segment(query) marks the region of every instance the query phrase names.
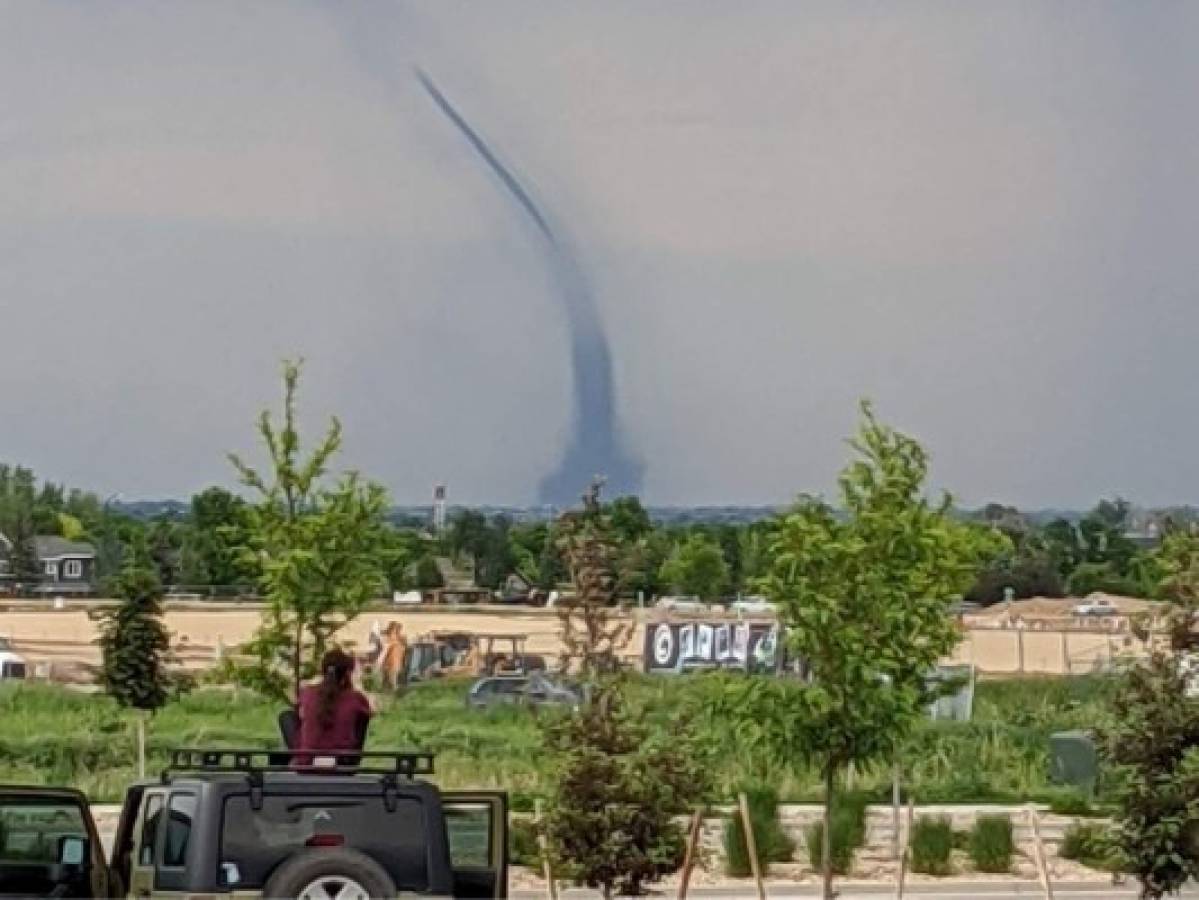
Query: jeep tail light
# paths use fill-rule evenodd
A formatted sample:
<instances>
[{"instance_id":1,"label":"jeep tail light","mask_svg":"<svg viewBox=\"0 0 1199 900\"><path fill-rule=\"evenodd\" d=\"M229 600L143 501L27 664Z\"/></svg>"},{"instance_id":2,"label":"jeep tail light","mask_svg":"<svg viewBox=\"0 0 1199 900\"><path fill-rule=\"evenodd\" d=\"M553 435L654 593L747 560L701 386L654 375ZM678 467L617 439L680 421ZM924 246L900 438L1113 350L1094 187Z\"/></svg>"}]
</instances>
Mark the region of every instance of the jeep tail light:
<instances>
[{"instance_id":1,"label":"jeep tail light","mask_svg":"<svg viewBox=\"0 0 1199 900\"><path fill-rule=\"evenodd\" d=\"M343 846L345 842L344 835L338 834L315 834L306 841L306 846L311 847L334 847Z\"/></svg>"}]
</instances>

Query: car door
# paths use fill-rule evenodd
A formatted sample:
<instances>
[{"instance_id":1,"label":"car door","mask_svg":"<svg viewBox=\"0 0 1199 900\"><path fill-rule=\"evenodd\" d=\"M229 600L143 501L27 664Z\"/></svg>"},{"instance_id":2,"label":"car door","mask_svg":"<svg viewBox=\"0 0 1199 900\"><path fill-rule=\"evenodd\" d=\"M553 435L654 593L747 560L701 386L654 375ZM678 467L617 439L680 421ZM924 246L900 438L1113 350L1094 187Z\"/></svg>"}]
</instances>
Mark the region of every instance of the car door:
<instances>
[{"instance_id":1,"label":"car door","mask_svg":"<svg viewBox=\"0 0 1199 900\"><path fill-rule=\"evenodd\" d=\"M146 790L143 795L133 832L136 837L131 846L128 867L127 895L136 898L150 898L154 891L157 851L159 840L159 834L166 802L166 790Z\"/></svg>"},{"instance_id":2,"label":"car door","mask_svg":"<svg viewBox=\"0 0 1199 900\"><path fill-rule=\"evenodd\" d=\"M76 897L106 897L109 891L108 874L96 828L87 801L81 793L67 790L14 787L0 789L0 895Z\"/></svg>"},{"instance_id":3,"label":"car door","mask_svg":"<svg viewBox=\"0 0 1199 900\"><path fill-rule=\"evenodd\" d=\"M507 794L500 792L442 792L442 798L456 898L506 898L508 894L507 876L508 862L508 811Z\"/></svg>"}]
</instances>

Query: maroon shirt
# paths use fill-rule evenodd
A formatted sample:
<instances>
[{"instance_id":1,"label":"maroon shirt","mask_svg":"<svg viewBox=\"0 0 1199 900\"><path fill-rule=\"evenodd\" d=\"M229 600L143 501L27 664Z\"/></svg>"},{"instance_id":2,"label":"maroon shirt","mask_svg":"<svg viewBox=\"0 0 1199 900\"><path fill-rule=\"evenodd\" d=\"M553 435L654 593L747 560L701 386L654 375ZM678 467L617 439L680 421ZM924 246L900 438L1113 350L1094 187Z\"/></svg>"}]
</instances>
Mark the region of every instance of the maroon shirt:
<instances>
[{"instance_id":1,"label":"maroon shirt","mask_svg":"<svg viewBox=\"0 0 1199 900\"><path fill-rule=\"evenodd\" d=\"M359 691L352 688L341 692L335 700L332 718L328 728L323 727L320 718L320 686L310 685L301 688L298 708L301 725L298 750L347 750L356 748L356 727L361 717L369 718L372 714L368 699Z\"/></svg>"}]
</instances>

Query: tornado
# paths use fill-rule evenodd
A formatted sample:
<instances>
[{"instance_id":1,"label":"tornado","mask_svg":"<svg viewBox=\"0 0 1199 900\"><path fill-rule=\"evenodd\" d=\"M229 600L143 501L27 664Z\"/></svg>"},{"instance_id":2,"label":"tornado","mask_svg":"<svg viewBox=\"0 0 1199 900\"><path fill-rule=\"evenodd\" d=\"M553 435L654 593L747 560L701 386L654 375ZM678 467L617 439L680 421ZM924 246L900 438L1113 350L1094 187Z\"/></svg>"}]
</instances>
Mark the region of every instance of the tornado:
<instances>
[{"instance_id":1,"label":"tornado","mask_svg":"<svg viewBox=\"0 0 1199 900\"><path fill-rule=\"evenodd\" d=\"M570 339L573 398L571 434L557 468L541 480L538 493L539 503L560 507L572 504L596 476L604 476L608 489L618 495L640 493L644 465L627 449L617 420L610 345L600 317L593 292L563 230L557 227L507 165L422 69L416 69L416 77L434 105L472 149L476 158L499 184L504 195L537 232L544 257L565 313Z\"/></svg>"}]
</instances>

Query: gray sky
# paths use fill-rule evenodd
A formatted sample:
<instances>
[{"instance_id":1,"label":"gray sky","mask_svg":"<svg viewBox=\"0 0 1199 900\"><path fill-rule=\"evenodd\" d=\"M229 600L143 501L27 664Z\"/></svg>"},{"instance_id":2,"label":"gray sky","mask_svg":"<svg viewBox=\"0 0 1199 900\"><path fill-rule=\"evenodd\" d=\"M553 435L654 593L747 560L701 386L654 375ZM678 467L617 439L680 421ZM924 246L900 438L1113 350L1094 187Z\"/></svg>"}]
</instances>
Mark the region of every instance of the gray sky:
<instances>
[{"instance_id":1,"label":"gray sky","mask_svg":"<svg viewBox=\"0 0 1199 900\"><path fill-rule=\"evenodd\" d=\"M937 482L971 504L996 498L1024 505L1082 504L1116 491L1148 503L1198 501L1199 251L1199 3L951 3L638 2L327 2L0 0L0 456L61 480L129 497L182 496L210 482L232 482L223 452L253 449L252 419L278 392L278 359L299 354L308 360L302 403L309 424L336 410L347 426L346 461L386 484L399 501L421 501L443 479L456 501L526 501L559 457L571 420L566 319L534 235L411 78L413 65L425 67L566 229L593 287L611 342L622 427L646 466L646 496L655 503L772 502L831 487L861 395L874 397L881 415L927 441Z\"/></svg>"}]
</instances>

